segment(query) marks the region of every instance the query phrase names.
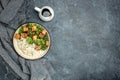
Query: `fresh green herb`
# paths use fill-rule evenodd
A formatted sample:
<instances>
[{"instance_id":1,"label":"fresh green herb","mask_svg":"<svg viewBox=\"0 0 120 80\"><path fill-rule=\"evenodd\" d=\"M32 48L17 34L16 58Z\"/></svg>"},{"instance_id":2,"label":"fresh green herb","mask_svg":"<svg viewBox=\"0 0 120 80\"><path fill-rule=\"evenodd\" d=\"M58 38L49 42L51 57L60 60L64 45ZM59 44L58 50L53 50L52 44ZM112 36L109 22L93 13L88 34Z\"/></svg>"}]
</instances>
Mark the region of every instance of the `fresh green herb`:
<instances>
[{"instance_id":1,"label":"fresh green herb","mask_svg":"<svg viewBox=\"0 0 120 80\"><path fill-rule=\"evenodd\" d=\"M33 42L37 45L40 45L42 50L45 50L47 47L44 40L42 39L37 39Z\"/></svg>"},{"instance_id":2,"label":"fresh green herb","mask_svg":"<svg viewBox=\"0 0 120 80\"><path fill-rule=\"evenodd\" d=\"M44 40L42 39L37 39L33 41L35 42L34 43L37 45L40 45L42 50L45 50L47 47Z\"/></svg>"},{"instance_id":3,"label":"fresh green herb","mask_svg":"<svg viewBox=\"0 0 120 80\"><path fill-rule=\"evenodd\" d=\"M37 27L38 31L42 31L43 29L41 25L38 25Z\"/></svg>"},{"instance_id":4,"label":"fresh green herb","mask_svg":"<svg viewBox=\"0 0 120 80\"><path fill-rule=\"evenodd\" d=\"M44 50L48 47L45 45L41 45L41 49Z\"/></svg>"},{"instance_id":5,"label":"fresh green herb","mask_svg":"<svg viewBox=\"0 0 120 80\"><path fill-rule=\"evenodd\" d=\"M45 41L42 39L37 39L33 41L35 42L34 43L38 45L45 45Z\"/></svg>"},{"instance_id":6,"label":"fresh green herb","mask_svg":"<svg viewBox=\"0 0 120 80\"><path fill-rule=\"evenodd\" d=\"M35 32L30 29L28 31L28 35L31 37L37 33Z\"/></svg>"},{"instance_id":7,"label":"fresh green herb","mask_svg":"<svg viewBox=\"0 0 120 80\"><path fill-rule=\"evenodd\" d=\"M44 41L48 41L49 40L48 35L45 35L43 39Z\"/></svg>"},{"instance_id":8,"label":"fresh green herb","mask_svg":"<svg viewBox=\"0 0 120 80\"><path fill-rule=\"evenodd\" d=\"M21 34L23 32L23 28L22 25L19 29L18 33Z\"/></svg>"},{"instance_id":9,"label":"fresh green herb","mask_svg":"<svg viewBox=\"0 0 120 80\"><path fill-rule=\"evenodd\" d=\"M27 37L26 41L30 44L33 44L33 41L31 37Z\"/></svg>"},{"instance_id":10,"label":"fresh green herb","mask_svg":"<svg viewBox=\"0 0 120 80\"><path fill-rule=\"evenodd\" d=\"M40 33L43 29L41 25L38 25L37 28L36 34L38 37Z\"/></svg>"},{"instance_id":11,"label":"fresh green herb","mask_svg":"<svg viewBox=\"0 0 120 80\"><path fill-rule=\"evenodd\" d=\"M29 23L26 25L30 28L31 28L36 25L35 24L35 23Z\"/></svg>"}]
</instances>

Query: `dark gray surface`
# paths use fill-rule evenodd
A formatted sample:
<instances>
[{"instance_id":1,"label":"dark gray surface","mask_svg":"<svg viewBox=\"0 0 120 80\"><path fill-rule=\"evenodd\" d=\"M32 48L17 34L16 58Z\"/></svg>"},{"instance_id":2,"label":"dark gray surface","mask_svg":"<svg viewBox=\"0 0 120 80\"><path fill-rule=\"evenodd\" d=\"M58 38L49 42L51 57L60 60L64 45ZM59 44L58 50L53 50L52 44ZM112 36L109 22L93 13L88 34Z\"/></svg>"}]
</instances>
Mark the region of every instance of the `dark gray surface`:
<instances>
[{"instance_id":1,"label":"dark gray surface","mask_svg":"<svg viewBox=\"0 0 120 80\"><path fill-rule=\"evenodd\" d=\"M46 56L45 57L52 65L56 73L56 74L52 76L52 80L120 80L120 25L119 27L120 21L120 0L58 0L60 1L52 0L33 0L35 1L30 0L26 2L26 6L27 8L25 9L26 17L27 17L26 21L32 21L37 22L42 24L47 28L50 33L52 44L50 50ZM35 5L41 7L45 5L49 5L50 6L54 9L55 13L55 18L50 22L43 22L39 20L37 13L33 9ZM12 79L14 74L13 72L11 76L10 74L10 78L6 76L7 71L12 71L4 67L4 61L0 60L1 62L0 75L1 75L0 79L3 80L8 80L5 78L9 78L9 80L14 80Z\"/></svg>"}]
</instances>

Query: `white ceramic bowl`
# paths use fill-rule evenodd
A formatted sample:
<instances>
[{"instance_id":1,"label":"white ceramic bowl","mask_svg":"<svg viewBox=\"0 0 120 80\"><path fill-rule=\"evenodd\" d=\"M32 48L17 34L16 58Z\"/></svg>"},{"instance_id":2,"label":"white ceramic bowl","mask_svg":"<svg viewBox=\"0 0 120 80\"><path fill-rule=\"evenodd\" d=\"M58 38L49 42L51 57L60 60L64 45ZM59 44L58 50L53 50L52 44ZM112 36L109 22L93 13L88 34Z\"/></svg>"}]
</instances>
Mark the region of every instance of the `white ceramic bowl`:
<instances>
[{"instance_id":1,"label":"white ceramic bowl","mask_svg":"<svg viewBox=\"0 0 120 80\"><path fill-rule=\"evenodd\" d=\"M17 38L16 40L13 36L13 45L16 52L22 57L26 59L28 59L32 60L42 58L48 51L50 47L49 45L47 48L48 49L41 51L43 50L37 51L39 52L34 52L33 55L28 55L23 52L18 45L18 43ZM47 30L43 27L43 29L45 29L47 31L49 40L50 41L50 36ZM16 32L17 34L20 27L18 27L19 28L15 31L14 35ZM27 24L26 22L25 24L21 24L23 25ZM37 22L36 24L38 24ZM39 25L41 25L40 23ZM21 25L20 24L20 26L21 26ZM52 42L50 42L50 43L51 43Z\"/></svg>"}]
</instances>

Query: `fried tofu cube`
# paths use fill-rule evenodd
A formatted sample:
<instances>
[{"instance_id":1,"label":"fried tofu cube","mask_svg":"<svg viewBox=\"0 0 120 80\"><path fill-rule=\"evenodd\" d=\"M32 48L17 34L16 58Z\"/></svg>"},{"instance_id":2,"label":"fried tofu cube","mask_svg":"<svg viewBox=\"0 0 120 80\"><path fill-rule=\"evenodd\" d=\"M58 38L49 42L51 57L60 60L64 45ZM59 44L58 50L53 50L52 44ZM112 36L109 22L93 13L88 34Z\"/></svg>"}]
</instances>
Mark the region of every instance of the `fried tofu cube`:
<instances>
[{"instance_id":1,"label":"fried tofu cube","mask_svg":"<svg viewBox=\"0 0 120 80\"><path fill-rule=\"evenodd\" d=\"M22 37L24 38L27 38L27 33L22 33Z\"/></svg>"},{"instance_id":2,"label":"fried tofu cube","mask_svg":"<svg viewBox=\"0 0 120 80\"><path fill-rule=\"evenodd\" d=\"M28 31L28 27L24 26L23 29L24 32L27 32Z\"/></svg>"},{"instance_id":3,"label":"fried tofu cube","mask_svg":"<svg viewBox=\"0 0 120 80\"><path fill-rule=\"evenodd\" d=\"M50 41L46 41L46 46L50 46Z\"/></svg>"},{"instance_id":4,"label":"fried tofu cube","mask_svg":"<svg viewBox=\"0 0 120 80\"><path fill-rule=\"evenodd\" d=\"M42 47L37 45L35 48L35 50L39 51L41 48Z\"/></svg>"},{"instance_id":5,"label":"fried tofu cube","mask_svg":"<svg viewBox=\"0 0 120 80\"><path fill-rule=\"evenodd\" d=\"M35 27L34 25L32 28L32 31L36 31L37 29L36 25Z\"/></svg>"},{"instance_id":6,"label":"fried tofu cube","mask_svg":"<svg viewBox=\"0 0 120 80\"><path fill-rule=\"evenodd\" d=\"M14 34L14 38L18 39L22 38L21 37L19 33L15 33L17 34Z\"/></svg>"},{"instance_id":7,"label":"fried tofu cube","mask_svg":"<svg viewBox=\"0 0 120 80\"><path fill-rule=\"evenodd\" d=\"M31 37L33 38L31 39L36 40L37 39L37 35L35 35Z\"/></svg>"},{"instance_id":8,"label":"fried tofu cube","mask_svg":"<svg viewBox=\"0 0 120 80\"><path fill-rule=\"evenodd\" d=\"M40 38L43 38L45 35L41 33L39 35Z\"/></svg>"},{"instance_id":9,"label":"fried tofu cube","mask_svg":"<svg viewBox=\"0 0 120 80\"><path fill-rule=\"evenodd\" d=\"M42 31L42 34L46 35L47 32L44 28Z\"/></svg>"}]
</instances>

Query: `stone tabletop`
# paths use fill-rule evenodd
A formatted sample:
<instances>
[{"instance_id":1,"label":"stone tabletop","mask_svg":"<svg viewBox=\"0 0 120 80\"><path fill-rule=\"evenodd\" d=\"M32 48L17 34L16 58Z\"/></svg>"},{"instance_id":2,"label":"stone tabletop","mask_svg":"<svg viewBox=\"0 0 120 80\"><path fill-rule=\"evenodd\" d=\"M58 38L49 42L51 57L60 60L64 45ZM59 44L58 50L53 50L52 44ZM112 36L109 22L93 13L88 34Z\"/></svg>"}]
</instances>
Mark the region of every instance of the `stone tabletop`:
<instances>
[{"instance_id":1,"label":"stone tabletop","mask_svg":"<svg viewBox=\"0 0 120 80\"><path fill-rule=\"evenodd\" d=\"M45 27L50 33L52 44L49 52L46 56L46 57L52 64L54 68L56 73L53 77L53 80L120 80L120 28L119 23L120 25L120 0L26 0L25 3L27 6L25 10L27 19L27 22L32 21L40 23L45 26ZM37 12L33 11L35 6L41 7L45 5L50 6L54 9L55 15L54 19L50 22L44 22L39 19ZM12 69L6 64L2 58L0 58L0 80L20 80L20 77L16 75Z\"/></svg>"}]
</instances>

